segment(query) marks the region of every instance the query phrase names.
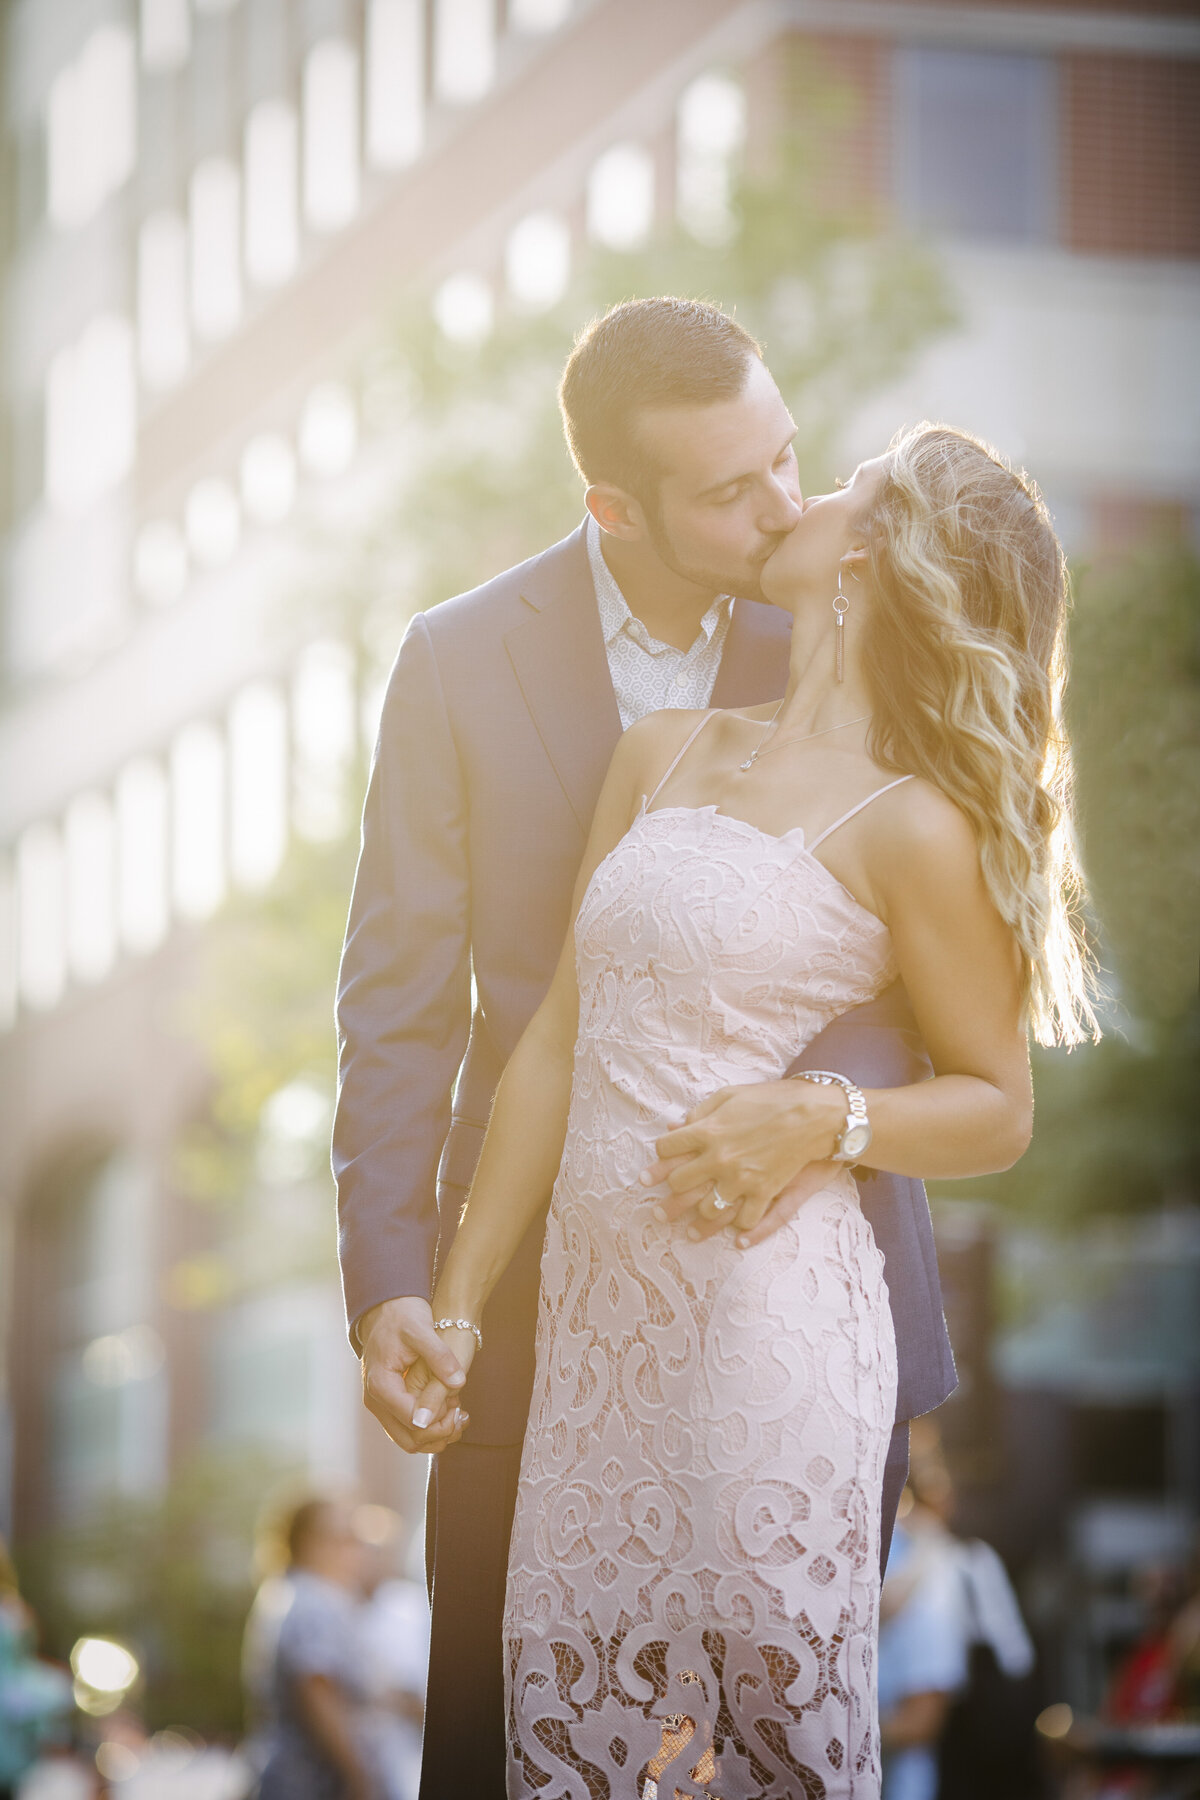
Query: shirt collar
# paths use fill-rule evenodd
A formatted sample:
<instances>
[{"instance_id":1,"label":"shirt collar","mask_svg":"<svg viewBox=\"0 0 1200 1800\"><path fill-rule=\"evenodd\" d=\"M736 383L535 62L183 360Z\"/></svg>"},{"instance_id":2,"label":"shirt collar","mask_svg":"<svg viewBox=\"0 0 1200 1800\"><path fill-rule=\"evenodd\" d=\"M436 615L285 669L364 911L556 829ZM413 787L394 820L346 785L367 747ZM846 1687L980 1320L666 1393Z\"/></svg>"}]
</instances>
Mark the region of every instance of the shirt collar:
<instances>
[{"instance_id":1,"label":"shirt collar","mask_svg":"<svg viewBox=\"0 0 1200 1800\"><path fill-rule=\"evenodd\" d=\"M607 649L623 631L644 649L671 649L650 635L641 621L634 617L603 555L601 529L590 514L586 526L587 551L594 585L604 641ZM700 635L688 651L675 654L689 655L701 647L700 638L706 647L730 610L732 596L718 596L700 621Z\"/></svg>"}]
</instances>

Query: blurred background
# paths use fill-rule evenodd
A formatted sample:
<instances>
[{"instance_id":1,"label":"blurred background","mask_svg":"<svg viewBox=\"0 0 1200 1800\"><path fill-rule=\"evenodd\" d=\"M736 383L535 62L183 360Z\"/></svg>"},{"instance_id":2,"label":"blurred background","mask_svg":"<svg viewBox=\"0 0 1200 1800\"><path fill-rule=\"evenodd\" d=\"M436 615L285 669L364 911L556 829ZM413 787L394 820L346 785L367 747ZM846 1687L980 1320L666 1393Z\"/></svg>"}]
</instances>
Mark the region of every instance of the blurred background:
<instances>
[{"instance_id":1,"label":"blurred background","mask_svg":"<svg viewBox=\"0 0 1200 1800\"><path fill-rule=\"evenodd\" d=\"M1178 0L7 0L2 26L0 579L4 606L0 715L0 1522L41 1657L74 1667L74 1739L123 1792L151 1752L240 1793L236 1766L204 1757L243 1733L238 1647L255 1580L250 1544L264 1501L295 1478L354 1491L395 1576L419 1577L424 1464L396 1452L360 1407L337 1281L328 1144L334 1068L332 993L382 685L409 617L564 535L582 512L554 409L554 384L575 330L613 299L662 290L710 296L756 332L797 420L804 487L821 488L921 416L980 432L1041 483L1075 568L1072 721L1094 924L1109 991L1103 1044L1039 1057L1036 1142L1010 1174L934 1196L960 1390L936 1421L959 1533L986 1538L1005 1559L1036 1645L1041 1738L1057 1792L1191 1794L1200 1719L1200 1662L1150 1709L1158 1739L1115 1744L1114 1681L1195 1590L1200 1474L1200 1097L1196 984L1200 923L1200 6Z\"/></svg>"}]
</instances>

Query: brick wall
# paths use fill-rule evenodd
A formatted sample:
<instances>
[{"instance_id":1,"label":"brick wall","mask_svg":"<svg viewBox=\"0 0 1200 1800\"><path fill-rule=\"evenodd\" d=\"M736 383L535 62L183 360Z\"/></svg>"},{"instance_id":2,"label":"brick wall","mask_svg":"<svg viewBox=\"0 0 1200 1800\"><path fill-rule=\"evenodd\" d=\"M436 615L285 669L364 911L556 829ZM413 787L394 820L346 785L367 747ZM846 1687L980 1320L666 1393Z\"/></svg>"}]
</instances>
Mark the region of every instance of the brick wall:
<instances>
[{"instance_id":1,"label":"brick wall","mask_svg":"<svg viewBox=\"0 0 1200 1800\"><path fill-rule=\"evenodd\" d=\"M1062 119L1063 238L1068 247L1079 251L1174 257L1200 257L1200 63L1079 53L1062 59L1063 114Z\"/></svg>"}]
</instances>

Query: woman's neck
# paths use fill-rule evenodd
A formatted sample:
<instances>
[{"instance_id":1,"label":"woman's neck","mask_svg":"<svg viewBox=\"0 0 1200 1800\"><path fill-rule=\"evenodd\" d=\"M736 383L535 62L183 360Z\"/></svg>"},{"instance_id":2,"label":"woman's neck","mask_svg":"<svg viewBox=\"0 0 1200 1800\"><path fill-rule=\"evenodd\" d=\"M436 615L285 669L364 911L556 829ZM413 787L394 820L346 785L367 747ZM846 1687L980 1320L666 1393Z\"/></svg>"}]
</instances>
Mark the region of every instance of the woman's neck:
<instances>
[{"instance_id":1,"label":"woman's neck","mask_svg":"<svg viewBox=\"0 0 1200 1800\"><path fill-rule=\"evenodd\" d=\"M836 619L830 606L828 620L803 608L797 612L793 623L788 682L775 733L775 739L814 732L870 715L874 705L860 657L861 625L844 624L843 680L837 681Z\"/></svg>"}]
</instances>

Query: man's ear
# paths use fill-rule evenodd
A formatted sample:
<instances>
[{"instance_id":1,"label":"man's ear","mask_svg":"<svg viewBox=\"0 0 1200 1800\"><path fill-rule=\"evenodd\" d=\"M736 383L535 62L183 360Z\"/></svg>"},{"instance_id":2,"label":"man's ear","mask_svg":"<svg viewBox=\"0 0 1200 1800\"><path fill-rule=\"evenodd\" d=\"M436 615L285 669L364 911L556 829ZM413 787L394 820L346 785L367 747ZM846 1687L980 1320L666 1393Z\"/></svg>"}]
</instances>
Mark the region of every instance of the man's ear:
<instances>
[{"instance_id":1,"label":"man's ear","mask_svg":"<svg viewBox=\"0 0 1200 1800\"><path fill-rule=\"evenodd\" d=\"M633 496L613 484L598 483L589 486L585 493L585 503L589 512L602 531L625 542L638 542L646 536L646 521L641 506Z\"/></svg>"}]
</instances>

